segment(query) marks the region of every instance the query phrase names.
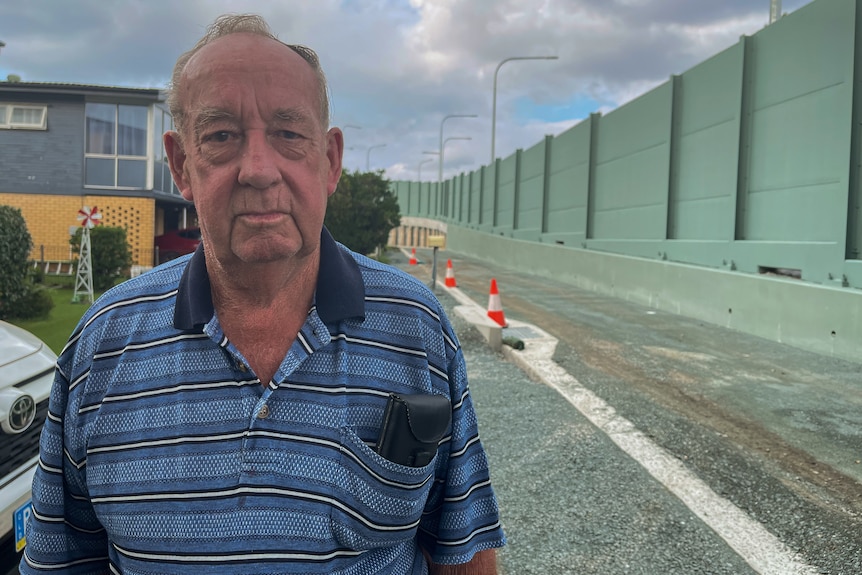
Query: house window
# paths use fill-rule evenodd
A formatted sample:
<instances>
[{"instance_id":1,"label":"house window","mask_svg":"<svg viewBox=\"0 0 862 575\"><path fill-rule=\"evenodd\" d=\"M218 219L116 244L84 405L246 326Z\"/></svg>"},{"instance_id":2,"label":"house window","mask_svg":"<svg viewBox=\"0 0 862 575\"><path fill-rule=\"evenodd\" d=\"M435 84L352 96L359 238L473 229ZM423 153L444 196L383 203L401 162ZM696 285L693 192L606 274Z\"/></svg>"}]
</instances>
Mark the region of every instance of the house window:
<instances>
[{"instance_id":1,"label":"house window","mask_svg":"<svg viewBox=\"0 0 862 575\"><path fill-rule=\"evenodd\" d=\"M41 130L47 129L47 105L29 105L6 103L0 103L0 129L18 129Z\"/></svg>"},{"instance_id":2,"label":"house window","mask_svg":"<svg viewBox=\"0 0 862 575\"><path fill-rule=\"evenodd\" d=\"M166 154L163 143L163 134L167 131L174 129L172 117L168 111L159 106L154 106L153 111L153 189L172 194L180 195L172 180L171 174Z\"/></svg>"},{"instance_id":3,"label":"house window","mask_svg":"<svg viewBox=\"0 0 862 575\"><path fill-rule=\"evenodd\" d=\"M147 142L148 108L144 106L86 103L85 186L114 188L143 189L147 188Z\"/></svg>"}]
</instances>

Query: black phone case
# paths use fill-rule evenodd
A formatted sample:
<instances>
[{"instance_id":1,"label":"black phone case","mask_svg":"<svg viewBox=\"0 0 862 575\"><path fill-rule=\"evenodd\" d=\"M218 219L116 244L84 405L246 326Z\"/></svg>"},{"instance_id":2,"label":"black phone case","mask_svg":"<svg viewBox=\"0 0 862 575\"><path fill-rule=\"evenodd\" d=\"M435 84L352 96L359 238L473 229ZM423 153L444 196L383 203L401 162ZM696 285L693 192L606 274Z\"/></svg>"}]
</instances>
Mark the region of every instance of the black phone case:
<instances>
[{"instance_id":1,"label":"black phone case","mask_svg":"<svg viewBox=\"0 0 862 575\"><path fill-rule=\"evenodd\" d=\"M390 394L383 420L383 424L375 450L382 456L392 462L411 467L421 467L428 464L435 455L439 441L443 438L451 424L451 405L448 398L438 395L419 394L415 395L404 395Z\"/></svg>"}]
</instances>

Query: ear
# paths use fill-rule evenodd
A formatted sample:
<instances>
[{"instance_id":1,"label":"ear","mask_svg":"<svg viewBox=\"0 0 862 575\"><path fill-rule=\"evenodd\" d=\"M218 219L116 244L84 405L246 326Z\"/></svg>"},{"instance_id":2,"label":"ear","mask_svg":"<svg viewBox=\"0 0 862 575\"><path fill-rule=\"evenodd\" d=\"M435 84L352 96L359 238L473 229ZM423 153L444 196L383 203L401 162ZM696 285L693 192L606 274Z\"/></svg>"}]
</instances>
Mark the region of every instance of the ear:
<instances>
[{"instance_id":1,"label":"ear","mask_svg":"<svg viewBox=\"0 0 862 575\"><path fill-rule=\"evenodd\" d=\"M174 181L183 197L189 201L193 201L193 195L185 164L187 158L180 134L174 131L169 131L164 134L163 140L172 176Z\"/></svg>"},{"instance_id":2,"label":"ear","mask_svg":"<svg viewBox=\"0 0 862 575\"><path fill-rule=\"evenodd\" d=\"M331 196L334 192L340 180L342 169L343 145L343 132L338 128L331 128L326 135L326 151L329 167L329 171L327 179L327 196Z\"/></svg>"}]
</instances>

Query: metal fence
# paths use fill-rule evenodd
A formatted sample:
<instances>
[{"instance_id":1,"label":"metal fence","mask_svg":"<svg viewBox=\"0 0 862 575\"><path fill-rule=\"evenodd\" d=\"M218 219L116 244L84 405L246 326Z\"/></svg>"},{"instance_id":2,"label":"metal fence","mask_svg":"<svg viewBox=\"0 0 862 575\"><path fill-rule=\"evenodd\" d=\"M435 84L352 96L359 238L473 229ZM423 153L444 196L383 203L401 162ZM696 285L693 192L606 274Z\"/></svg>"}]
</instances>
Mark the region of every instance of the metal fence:
<instances>
[{"instance_id":1,"label":"metal fence","mask_svg":"<svg viewBox=\"0 0 862 575\"><path fill-rule=\"evenodd\" d=\"M33 247L29 259L32 263L34 268L39 268L47 275L73 275L76 269L75 265L79 254L69 245L49 245L41 244ZM132 270L129 275L137 275L136 271L150 268L161 263L158 248L138 248L131 250L132 256Z\"/></svg>"}]
</instances>

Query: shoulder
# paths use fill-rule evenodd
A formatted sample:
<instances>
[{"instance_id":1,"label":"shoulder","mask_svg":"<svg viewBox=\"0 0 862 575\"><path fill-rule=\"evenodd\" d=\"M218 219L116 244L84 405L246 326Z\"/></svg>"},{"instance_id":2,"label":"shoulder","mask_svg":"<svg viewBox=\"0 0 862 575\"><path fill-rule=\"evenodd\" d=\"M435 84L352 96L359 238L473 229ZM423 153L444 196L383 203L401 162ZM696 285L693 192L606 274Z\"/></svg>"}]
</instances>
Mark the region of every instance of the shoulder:
<instances>
[{"instance_id":1,"label":"shoulder","mask_svg":"<svg viewBox=\"0 0 862 575\"><path fill-rule=\"evenodd\" d=\"M189 256L185 256L168 262L134 278L125 281L111 288L98 298L87 312L84 318L100 315L107 310L123 305L145 304L161 297L176 293L180 279L186 266Z\"/></svg>"},{"instance_id":2,"label":"shoulder","mask_svg":"<svg viewBox=\"0 0 862 575\"><path fill-rule=\"evenodd\" d=\"M188 258L184 257L174 260L111 288L101 295L83 315L69 341L69 346L77 344L83 339L101 339L105 337L128 338L133 331L131 327L143 323L164 324L166 329L171 326L178 285Z\"/></svg>"},{"instance_id":3,"label":"shoulder","mask_svg":"<svg viewBox=\"0 0 862 575\"><path fill-rule=\"evenodd\" d=\"M353 252L342 246L356 261L364 282L366 318L372 315L401 319L409 317L418 322L419 332L439 342L429 346L450 358L460 349L460 344L443 306L428 286L419 279L395 267Z\"/></svg>"},{"instance_id":4,"label":"shoulder","mask_svg":"<svg viewBox=\"0 0 862 575\"><path fill-rule=\"evenodd\" d=\"M404 271L387 264L379 262L368 257L351 251L347 247L340 246L351 255L356 262L362 275L366 290L366 295L371 294L377 296L387 295L396 297L400 296L422 301L432 306L436 309L440 309L440 303L427 285Z\"/></svg>"}]
</instances>

